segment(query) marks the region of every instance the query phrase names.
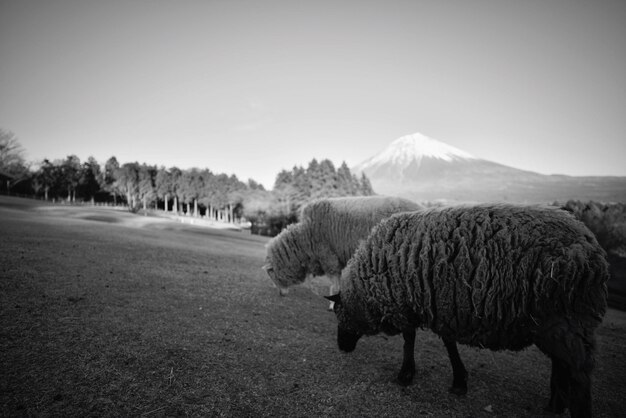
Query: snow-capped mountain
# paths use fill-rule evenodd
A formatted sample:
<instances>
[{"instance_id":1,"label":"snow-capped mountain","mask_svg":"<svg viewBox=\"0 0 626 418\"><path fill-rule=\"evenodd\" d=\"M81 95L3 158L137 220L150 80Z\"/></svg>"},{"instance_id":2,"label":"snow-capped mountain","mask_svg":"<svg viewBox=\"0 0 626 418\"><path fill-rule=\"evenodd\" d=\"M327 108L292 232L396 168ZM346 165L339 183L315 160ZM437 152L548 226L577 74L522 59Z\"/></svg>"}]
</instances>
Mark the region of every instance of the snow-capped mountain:
<instances>
[{"instance_id":1,"label":"snow-capped mountain","mask_svg":"<svg viewBox=\"0 0 626 418\"><path fill-rule=\"evenodd\" d=\"M622 200L626 198L626 177L574 177L559 175L544 175L514 168L476 157L467 152L421 134L417 133L399 138L390 143L384 150L352 168L355 173L365 173L370 180L374 190L377 194L402 196L417 201L445 200L450 201L475 201L552 202L556 200L580 199L609 200Z\"/></svg>"},{"instance_id":2,"label":"snow-capped mountain","mask_svg":"<svg viewBox=\"0 0 626 418\"><path fill-rule=\"evenodd\" d=\"M394 176L394 181L400 181L413 178L419 171L421 167L433 164L433 160L447 163L460 162L476 159L471 154L449 145L416 132L415 134L401 137L395 140L381 152L354 167L355 172L365 172L371 180L380 177Z\"/></svg>"}]
</instances>

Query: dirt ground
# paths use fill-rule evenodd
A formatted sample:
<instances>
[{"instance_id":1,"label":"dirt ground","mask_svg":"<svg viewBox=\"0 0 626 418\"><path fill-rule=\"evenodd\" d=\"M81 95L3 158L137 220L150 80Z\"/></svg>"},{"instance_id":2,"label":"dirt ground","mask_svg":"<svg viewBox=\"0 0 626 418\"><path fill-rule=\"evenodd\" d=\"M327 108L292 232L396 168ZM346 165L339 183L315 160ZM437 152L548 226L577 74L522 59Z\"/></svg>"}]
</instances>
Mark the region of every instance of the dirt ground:
<instances>
[{"instance_id":1,"label":"dirt ground","mask_svg":"<svg viewBox=\"0 0 626 418\"><path fill-rule=\"evenodd\" d=\"M410 417L550 417L543 410L549 395L549 360L534 347L518 353L459 348L470 375L468 395L459 397L447 393L452 373L441 341L429 331L419 331L416 347L417 373L413 384L403 389L394 380L402 359L402 338L381 335L362 339L353 354L340 353L335 344L335 316L326 310L328 301L303 286L280 298L261 269L267 239L239 232L202 228L103 208L50 206L32 201L0 196L0 416L160 417L187 416ZM598 332L598 355L593 387L595 417L626 417L626 313L611 308Z\"/></svg>"}]
</instances>

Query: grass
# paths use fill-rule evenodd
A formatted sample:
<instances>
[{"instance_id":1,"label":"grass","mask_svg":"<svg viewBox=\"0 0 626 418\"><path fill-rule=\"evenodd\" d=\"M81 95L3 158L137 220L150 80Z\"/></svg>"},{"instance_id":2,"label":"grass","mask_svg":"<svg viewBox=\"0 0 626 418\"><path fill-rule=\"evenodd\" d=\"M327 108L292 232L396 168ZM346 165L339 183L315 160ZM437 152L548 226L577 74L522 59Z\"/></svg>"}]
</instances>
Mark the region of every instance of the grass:
<instances>
[{"instance_id":1,"label":"grass","mask_svg":"<svg viewBox=\"0 0 626 418\"><path fill-rule=\"evenodd\" d=\"M402 358L402 337L374 336L362 340L353 354L340 353L335 344L335 316L326 310L327 301L302 286L281 299L262 270L267 239L236 232L200 228L122 212L96 208L48 206L31 201L0 196L0 416L162 417L183 416L331 416L370 417L446 416L467 417L552 416L542 411L549 395L549 360L533 347L518 353L459 348L470 374L468 395L460 398L447 393L452 373L441 341L429 331L418 332L416 356L418 370L414 383L405 389L393 382ZM626 387L626 313L611 309L598 333L599 351L593 390L595 416L612 417L624 414Z\"/></svg>"}]
</instances>

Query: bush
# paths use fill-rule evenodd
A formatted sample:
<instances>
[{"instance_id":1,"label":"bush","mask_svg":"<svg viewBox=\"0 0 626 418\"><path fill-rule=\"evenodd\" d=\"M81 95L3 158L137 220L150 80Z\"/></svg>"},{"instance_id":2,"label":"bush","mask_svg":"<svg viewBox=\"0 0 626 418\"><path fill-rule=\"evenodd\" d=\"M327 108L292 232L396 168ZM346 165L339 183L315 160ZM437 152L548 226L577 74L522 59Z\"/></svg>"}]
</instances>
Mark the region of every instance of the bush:
<instances>
[{"instance_id":1,"label":"bush","mask_svg":"<svg viewBox=\"0 0 626 418\"><path fill-rule=\"evenodd\" d=\"M610 254L616 255L622 257L626 257L626 205L622 203L603 203L590 201L585 203L585 202L571 200L561 207L571 212L589 228L593 232L601 246Z\"/></svg>"}]
</instances>

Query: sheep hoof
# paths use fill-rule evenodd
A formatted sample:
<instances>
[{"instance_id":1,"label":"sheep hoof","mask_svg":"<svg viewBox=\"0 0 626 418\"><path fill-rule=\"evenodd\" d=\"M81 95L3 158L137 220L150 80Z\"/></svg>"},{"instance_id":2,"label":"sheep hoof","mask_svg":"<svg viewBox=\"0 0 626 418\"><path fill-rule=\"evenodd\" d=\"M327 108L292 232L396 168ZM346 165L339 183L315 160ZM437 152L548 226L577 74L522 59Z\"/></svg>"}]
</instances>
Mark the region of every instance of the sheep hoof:
<instances>
[{"instance_id":1,"label":"sheep hoof","mask_svg":"<svg viewBox=\"0 0 626 418\"><path fill-rule=\"evenodd\" d=\"M415 372L414 370L401 370L398 375L397 378L397 382L402 386L406 386L410 385L413 379Z\"/></svg>"},{"instance_id":2,"label":"sheep hoof","mask_svg":"<svg viewBox=\"0 0 626 418\"><path fill-rule=\"evenodd\" d=\"M449 389L449 393L459 396L466 395L467 391L467 383L468 373L464 370L460 377L458 372L457 375L453 380L452 386Z\"/></svg>"},{"instance_id":3,"label":"sheep hoof","mask_svg":"<svg viewBox=\"0 0 626 418\"><path fill-rule=\"evenodd\" d=\"M561 414L565 412L565 406L561 404L555 405L551 404L550 402L544 409L544 411L554 414Z\"/></svg>"},{"instance_id":4,"label":"sheep hoof","mask_svg":"<svg viewBox=\"0 0 626 418\"><path fill-rule=\"evenodd\" d=\"M449 388L449 392L452 394L459 396L461 396L466 395L467 391L467 386L453 386Z\"/></svg>"}]
</instances>

